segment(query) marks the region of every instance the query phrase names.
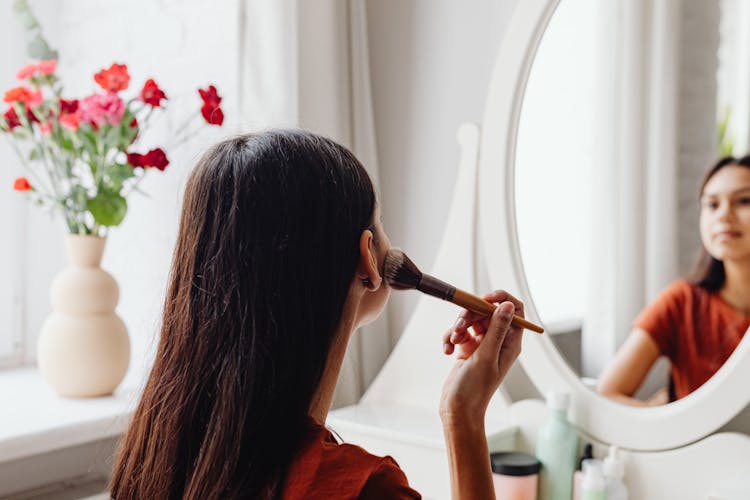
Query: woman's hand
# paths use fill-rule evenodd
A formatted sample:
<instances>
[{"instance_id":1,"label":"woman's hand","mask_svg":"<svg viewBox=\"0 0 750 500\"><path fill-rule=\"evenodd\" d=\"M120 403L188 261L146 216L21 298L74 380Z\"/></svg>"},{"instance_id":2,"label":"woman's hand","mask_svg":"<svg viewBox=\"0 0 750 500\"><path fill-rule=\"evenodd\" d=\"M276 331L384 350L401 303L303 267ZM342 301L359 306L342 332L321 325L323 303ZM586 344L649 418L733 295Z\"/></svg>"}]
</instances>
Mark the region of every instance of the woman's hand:
<instances>
[{"instance_id":1,"label":"woman's hand","mask_svg":"<svg viewBox=\"0 0 750 500\"><path fill-rule=\"evenodd\" d=\"M490 318L464 310L460 315L455 325L446 332L443 338L444 352L449 355L455 351L457 361L444 383L440 406L440 414L444 424L476 423L483 422L485 413L490 400L521 351L522 328L510 326L513 315L524 316L524 305L513 296L504 291L495 291L482 298L490 302L500 304Z\"/></svg>"},{"instance_id":2,"label":"woman's hand","mask_svg":"<svg viewBox=\"0 0 750 500\"><path fill-rule=\"evenodd\" d=\"M487 301L500 304L490 318L466 311L461 313L457 322L443 337L444 352L449 355L455 351L457 360L444 385L440 405L440 415L443 423L451 482L451 492L453 500L468 500L494 498L494 491L484 424L484 417L490 400L520 352L522 327L511 327L513 313L523 317L523 304L505 291L495 291L483 297Z\"/></svg>"}]
</instances>

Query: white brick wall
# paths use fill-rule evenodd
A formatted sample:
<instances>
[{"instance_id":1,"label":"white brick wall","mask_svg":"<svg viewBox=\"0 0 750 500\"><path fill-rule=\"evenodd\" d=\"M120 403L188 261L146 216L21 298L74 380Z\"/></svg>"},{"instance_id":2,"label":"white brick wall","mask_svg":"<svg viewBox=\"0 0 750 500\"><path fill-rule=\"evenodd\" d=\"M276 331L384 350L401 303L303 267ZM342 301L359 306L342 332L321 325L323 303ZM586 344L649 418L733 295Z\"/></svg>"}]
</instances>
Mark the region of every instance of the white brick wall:
<instances>
[{"instance_id":1,"label":"white brick wall","mask_svg":"<svg viewBox=\"0 0 750 500\"><path fill-rule=\"evenodd\" d=\"M719 41L719 11L718 2L706 2L702 0L683 0L682 5L680 75L680 89L678 105L678 153L679 209L678 213L679 269L683 273L692 269L701 247L698 223L699 217L698 189L703 174L717 158L717 141L716 137L717 53Z\"/></svg>"}]
</instances>

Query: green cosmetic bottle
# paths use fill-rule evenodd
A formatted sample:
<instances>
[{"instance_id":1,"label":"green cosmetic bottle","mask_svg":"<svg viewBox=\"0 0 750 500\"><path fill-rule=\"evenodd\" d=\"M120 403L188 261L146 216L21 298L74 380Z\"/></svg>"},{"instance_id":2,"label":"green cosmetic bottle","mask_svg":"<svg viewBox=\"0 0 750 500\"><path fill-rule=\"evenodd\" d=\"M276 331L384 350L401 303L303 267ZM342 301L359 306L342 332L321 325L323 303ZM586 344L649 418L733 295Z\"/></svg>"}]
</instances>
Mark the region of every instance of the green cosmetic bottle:
<instances>
[{"instance_id":1,"label":"green cosmetic bottle","mask_svg":"<svg viewBox=\"0 0 750 500\"><path fill-rule=\"evenodd\" d=\"M578 435L577 431L568 420L567 413L570 401L568 393L552 392L547 395L548 417L540 429L536 449L536 456L542 464L539 485L539 500L571 500L573 475L577 464L578 442Z\"/></svg>"}]
</instances>

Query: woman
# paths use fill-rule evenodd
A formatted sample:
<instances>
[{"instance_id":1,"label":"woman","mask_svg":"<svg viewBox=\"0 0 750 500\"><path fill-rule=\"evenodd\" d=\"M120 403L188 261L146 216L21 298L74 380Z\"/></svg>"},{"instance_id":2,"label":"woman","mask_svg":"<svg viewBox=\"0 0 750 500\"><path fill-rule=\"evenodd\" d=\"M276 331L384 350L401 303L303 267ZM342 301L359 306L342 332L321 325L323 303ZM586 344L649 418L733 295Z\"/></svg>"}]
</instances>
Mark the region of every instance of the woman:
<instances>
[{"instance_id":1,"label":"woman","mask_svg":"<svg viewBox=\"0 0 750 500\"><path fill-rule=\"evenodd\" d=\"M632 397L659 356L665 356L671 361L671 379L674 386L674 398L682 398L701 386L720 368L737 346L750 325L750 155L739 159L729 157L721 159L707 172L700 190L700 229L703 251L692 282L680 280L666 288L655 301L644 310L634 324L634 329L600 379L598 385L598 392L623 403L642 406L667 402L667 398L642 402Z\"/></svg>"},{"instance_id":2,"label":"woman","mask_svg":"<svg viewBox=\"0 0 750 500\"><path fill-rule=\"evenodd\" d=\"M381 225L375 194L365 169L348 150L325 138L300 131L273 131L229 139L210 149L198 163L188 180L165 306L158 353L143 394L121 446L110 483L113 499L342 498L419 498L393 459L374 456L355 446L337 443L324 425L349 338L357 327L374 320L383 309L390 294L380 272L390 243ZM465 313L444 336L444 352L458 351L458 362L446 382L440 407L449 455L455 498L491 498L492 484L483 421L488 402L520 350L520 331L509 327L512 313L523 314L522 304L502 291L486 296L501 305L489 321Z\"/></svg>"}]
</instances>

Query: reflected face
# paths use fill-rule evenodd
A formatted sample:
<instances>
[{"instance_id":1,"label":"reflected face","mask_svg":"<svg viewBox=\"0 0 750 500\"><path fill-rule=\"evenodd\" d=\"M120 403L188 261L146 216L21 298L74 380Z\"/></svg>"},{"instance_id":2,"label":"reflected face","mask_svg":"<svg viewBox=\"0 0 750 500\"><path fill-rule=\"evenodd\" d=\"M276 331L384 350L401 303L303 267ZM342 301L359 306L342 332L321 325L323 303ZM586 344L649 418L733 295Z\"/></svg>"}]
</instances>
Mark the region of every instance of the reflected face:
<instances>
[{"instance_id":1,"label":"reflected face","mask_svg":"<svg viewBox=\"0 0 750 500\"><path fill-rule=\"evenodd\" d=\"M701 198L700 231L703 244L709 254L717 260L726 261L750 260L750 168L738 165L729 165L716 172L705 185Z\"/></svg>"}]
</instances>

